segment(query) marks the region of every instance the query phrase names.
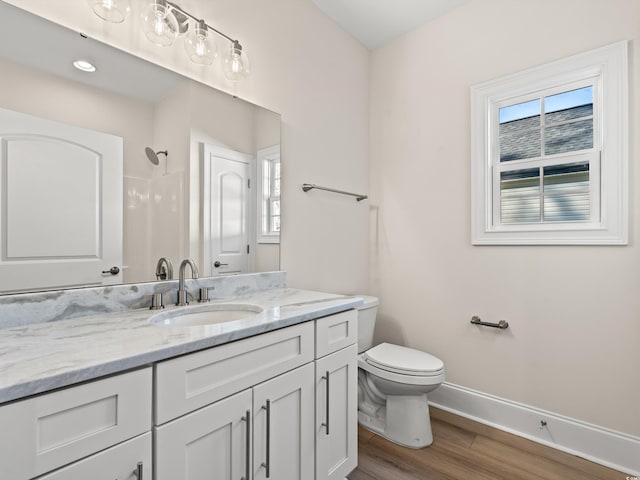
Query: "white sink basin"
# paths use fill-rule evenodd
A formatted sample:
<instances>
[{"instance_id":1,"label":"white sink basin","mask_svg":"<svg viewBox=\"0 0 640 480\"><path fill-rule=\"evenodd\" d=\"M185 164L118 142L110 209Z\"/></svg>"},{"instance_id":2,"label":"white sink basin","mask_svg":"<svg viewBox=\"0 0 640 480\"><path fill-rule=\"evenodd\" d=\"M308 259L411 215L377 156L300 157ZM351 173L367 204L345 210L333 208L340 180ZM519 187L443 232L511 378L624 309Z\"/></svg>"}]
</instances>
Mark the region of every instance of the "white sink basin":
<instances>
[{"instance_id":1,"label":"white sink basin","mask_svg":"<svg viewBox=\"0 0 640 480\"><path fill-rule=\"evenodd\" d=\"M187 307L160 313L152 316L149 322L157 326L195 326L219 324L252 317L261 313L264 309L255 305L239 304L219 304L217 305L204 305L191 307Z\"/></svg>"}]
</instances>

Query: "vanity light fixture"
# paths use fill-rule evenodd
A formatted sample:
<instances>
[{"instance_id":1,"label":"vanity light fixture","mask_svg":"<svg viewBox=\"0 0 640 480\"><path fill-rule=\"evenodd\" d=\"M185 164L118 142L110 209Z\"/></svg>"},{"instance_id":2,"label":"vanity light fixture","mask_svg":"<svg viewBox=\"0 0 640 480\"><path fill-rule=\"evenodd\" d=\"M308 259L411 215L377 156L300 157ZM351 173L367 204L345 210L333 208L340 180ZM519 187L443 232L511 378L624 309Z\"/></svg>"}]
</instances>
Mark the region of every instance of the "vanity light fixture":
<instances>
[{"instance_id":1,"label":"vanity light fixture","mask_svg":"<svg viewBox=\"0 0 640 480\"><path fill-rule=\"evenodd\" d=\"M81 59L73 61L73 66L79 70L91 73L96 71L96 67L91 63L85 60L79 60Z\"/></svg>"},{"instance_id":2,"label":"vanity light fixture","mask_svg":"<svg viewBox=\"0 0 640 480\"><path fill-rule=\"evenodd\" d=\"M247 55L243 52L241 44L237 41L233 41L229 51L224 59L224 73L227 78L231 80L240 80L244 78L249 74L250 68Z\"/></svg>"},{"instance_id":3,"label":"vanity light fixture","mask_svg":"<svg viewBox=\"0 0 640 480\"><path fill-rule=\"evenodd\" d=\"M86 0L96 15L105 20L114 23L122 23L128 15L130 11L130 0Z\"/></svg>"},{"instance_id":4,"label":"vanity light fixture","mask_svg":"<svg viewBox=\"0 0 640 480\"><path fill-rule=\"evenodd\" d=\"M179 29L178 21L175 15L170 8L165 0L155 0L146 6L141 15L141 22L142 28L148 40L159 46L171 46L177 37Z\"/></svg>"},{"instance_id":5,"label":"vanity light fixture","mask_svg":"<svg viewBox=\"0 0 640 480\"><path fill-rule=\"evenodd\" d=\"M212 32L228 41L230 45L223 58L223 72L229 80L238 81L247 77L250 72L250 65L248 57L240 42L208 24L202 19L197 18L174 3L166 0L147 0L147 4L143 9L141 16L141 26L147 38L154 44L167 47L172 45L177 37L184 35L184 49L192 62L202 65L211 65L218 54L218 47L210 32ZM129 11L129 0L88 0L93 10L103 20L115 23L120 23L125 19L107 13L123 4L127 5L126 13Z\"/></svg>"},{"instance_id":6,"label":"vanity light fixture","mask_svg":"<svg viewBox=\"0 0 640 480\"><path fill-rule=\"evenodd\" d=\"M208 36L208 29L204 20L199 20L185 37L184 42L185 49L191 60L195 63L205 65L211 65L213 61L218 55L217 44Z\"/></svg>"}]
</instances>

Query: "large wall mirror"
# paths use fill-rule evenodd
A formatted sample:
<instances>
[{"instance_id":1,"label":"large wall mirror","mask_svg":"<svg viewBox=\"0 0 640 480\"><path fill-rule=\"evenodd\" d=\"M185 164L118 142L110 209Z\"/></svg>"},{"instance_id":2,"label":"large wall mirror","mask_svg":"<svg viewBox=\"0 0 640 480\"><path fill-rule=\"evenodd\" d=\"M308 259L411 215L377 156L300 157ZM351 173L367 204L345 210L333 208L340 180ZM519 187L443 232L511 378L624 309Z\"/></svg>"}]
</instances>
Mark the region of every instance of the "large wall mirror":
<instances>
[{"instance_id":1,"label":"large wall mirror","mask_svg":"<svg viewBox=\"0 0 640 480\"><path fill-rule=\"evenodd\" d=\"M280 260L280 115L216 90L91 39L0 1L0 228L0 294L158 280L171 274L166 264L156 269L161 256L171 261L176 279L179 262L186 257L195 258L203 276L279 270ZM93 62L95 72L83 72L73 66L75 59Z\"/></svg>"}]
</instances>

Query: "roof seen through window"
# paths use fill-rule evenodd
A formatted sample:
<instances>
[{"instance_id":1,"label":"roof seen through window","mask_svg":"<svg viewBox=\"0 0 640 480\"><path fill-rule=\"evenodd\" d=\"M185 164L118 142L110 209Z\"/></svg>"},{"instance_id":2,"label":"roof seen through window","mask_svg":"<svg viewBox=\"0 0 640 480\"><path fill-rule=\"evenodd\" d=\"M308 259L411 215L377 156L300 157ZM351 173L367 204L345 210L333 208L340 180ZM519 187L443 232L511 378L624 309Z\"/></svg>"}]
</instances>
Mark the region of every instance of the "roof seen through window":
<instances>
[{"instance_id":1,"label":"roof seen through window","mask_svg":"<svg viewBox=\"0 0 640 480\"><path fill-rule=\"evenodd\" d=\"M544 98L544 107L545 113L549 113L576 107L591 104L593 103L593 87L589 86L582 88L573 90L550 96ZM541 99L536 99L531 101L516 104L505 107L499 109L499 123L504 123L540 115L541 109Z\"/></svg>"}]
</instances>

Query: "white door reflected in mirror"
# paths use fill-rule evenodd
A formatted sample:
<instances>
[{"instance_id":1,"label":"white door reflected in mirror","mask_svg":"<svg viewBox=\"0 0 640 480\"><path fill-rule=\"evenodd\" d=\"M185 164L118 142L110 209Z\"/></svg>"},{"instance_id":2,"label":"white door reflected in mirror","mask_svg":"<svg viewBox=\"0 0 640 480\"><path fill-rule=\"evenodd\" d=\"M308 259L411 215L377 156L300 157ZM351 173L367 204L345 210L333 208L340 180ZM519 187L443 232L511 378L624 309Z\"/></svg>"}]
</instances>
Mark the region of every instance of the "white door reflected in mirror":
<instances>
[{"instance_id":1,"label":"white door reflected in mirror","mask_svg":"<svg viewBox=\"0 0 640 480\"><path fill-rule=\"evenodd\" d=\"M0 140L3 145L0 155L0 196L4 203L0 217L0 230L3 234L0 240L0 293L93 285L95 286L122 283L122 193L123 143L120 137L16 112L0 109Z\"/></svg>"},{"instance_id":2,"label":"white door reflected in mirror","mask_svg":"<svg viewBox=\"0 0 640 480\"><path fill-rule=\"evenodd\" d=\"M249 263L251 248L249 237L250 200L251 166L254 160L251 155L204 143L203 148L204 163L203 168L205 180L203 198L204 232L204 255L205 275L211 276L246 273L249 271Z\"/></svg>"}]
</instances>

